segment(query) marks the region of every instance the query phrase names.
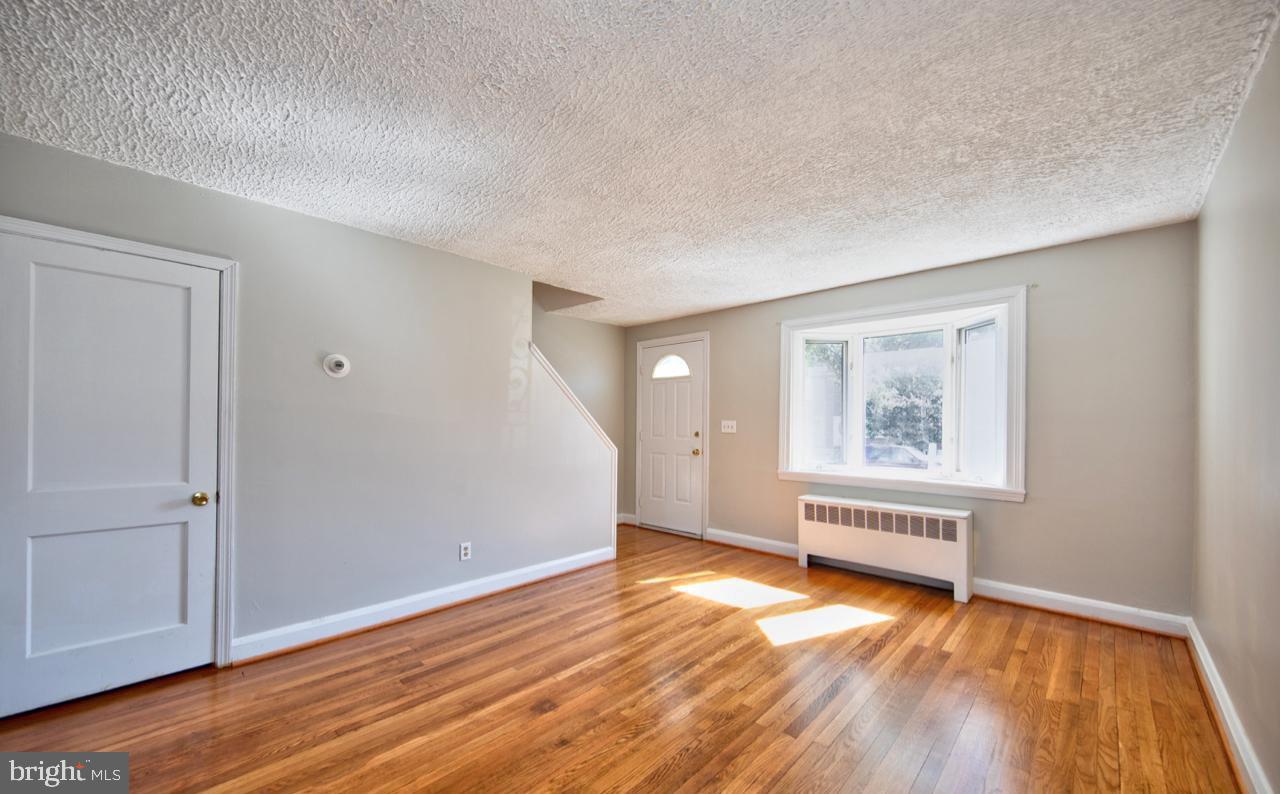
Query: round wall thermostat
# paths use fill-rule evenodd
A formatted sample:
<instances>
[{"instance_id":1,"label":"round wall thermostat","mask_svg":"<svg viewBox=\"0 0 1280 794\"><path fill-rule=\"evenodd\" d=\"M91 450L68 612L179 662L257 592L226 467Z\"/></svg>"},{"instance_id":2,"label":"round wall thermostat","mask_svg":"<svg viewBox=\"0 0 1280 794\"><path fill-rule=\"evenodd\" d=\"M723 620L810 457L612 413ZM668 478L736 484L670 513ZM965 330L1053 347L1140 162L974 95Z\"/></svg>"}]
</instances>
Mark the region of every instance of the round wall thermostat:
<instances>
[{"instance_id":1,"label":"round wall thermostat","mask_svg":"<svg viewBox=\"0 0 1280 794\"><path fill-rule=\"evenodd\" d=\"M323 363L323 367L325 371L330 377L339 378L345 377L350 372L350 361L346 356L339 354L330 354L325 357Z\"/></svg>"}]
</instances>

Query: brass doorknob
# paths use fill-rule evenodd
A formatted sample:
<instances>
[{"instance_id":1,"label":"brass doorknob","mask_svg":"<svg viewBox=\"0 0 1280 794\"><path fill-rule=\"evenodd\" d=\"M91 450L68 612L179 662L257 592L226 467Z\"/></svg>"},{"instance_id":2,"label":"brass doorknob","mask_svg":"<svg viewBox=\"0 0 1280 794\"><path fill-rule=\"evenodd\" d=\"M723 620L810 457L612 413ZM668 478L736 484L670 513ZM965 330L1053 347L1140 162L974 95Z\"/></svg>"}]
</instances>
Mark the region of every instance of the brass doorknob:
<instances>
[{"instance_id":1,"label":"brass doorknob","mask_svg":"<svg viewBox=\"0 0 1280 794\"><path fill-rule=\"evenodd\" d=\"M701 450L696 448L692 450L692 455L695 456L700 456L701 454Z\"/></svg>"},{"instance_id":2,"label":"brass doorknob","mask_svg":"<svg viewBox=\"0 0 1280 794\"><path fill-rule=\"evenodd\" d=\"M206 506L209 502L209 494L199 491L192 495L191 500L192 504L196 506Z\"/></svg>"}]
</instances>

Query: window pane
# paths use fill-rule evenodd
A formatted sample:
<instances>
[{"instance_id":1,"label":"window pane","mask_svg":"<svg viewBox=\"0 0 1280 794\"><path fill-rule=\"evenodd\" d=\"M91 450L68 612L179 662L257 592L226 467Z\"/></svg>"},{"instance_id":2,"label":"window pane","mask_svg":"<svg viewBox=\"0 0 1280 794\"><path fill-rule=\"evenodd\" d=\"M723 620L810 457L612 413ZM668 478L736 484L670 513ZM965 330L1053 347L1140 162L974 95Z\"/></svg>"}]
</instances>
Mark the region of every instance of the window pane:
<instances>
[{"instance_id":1,"label":"window pane","mask_svg":"<svg viewBox=\"0 0 1280 794\"><path fill-rule=\"evenodd\" d=\"M864 338L863 351L863 385L865 404L865 465L924 470L941 466L944 374L947 369L943 330L935 330Z\"/></svg>"},{"instance_id":2,"label":"window pane","mask_svg":"<svg viewBox=\"0 0 1280 794\"><path fill-rule=\"evenodd\" d=\"M846 343L841 341L805 341L804 348L804 360L802 394L802 441L801 454L808 465L841 464L845 462L846 433L845 410Z\"/></svg>"},{"instance_id":3,"label":"window pane","mask_svg":"<svg viewBox=\"0 0 1280 794\"><path fill-rule=\"evenodd\" d=\"M1004 457L1002 396L1003 386L1000 382L1000 370L997 360L997 328L994 322L961 329L961 353L960 470L970 479L988 483L1003 483Z\"/></svg>"},{"instance_id":4,"label":"window pane","mask_svg":"<svg viewBox=\"0 0 1280 794\"><path fill-rule=\"evenodd\" d=\"M690 376L690 370L686 361L678 355L669 354L660 358L655 364L652 374L652 379L665 379Z\"/></svg>"}]
</instances>

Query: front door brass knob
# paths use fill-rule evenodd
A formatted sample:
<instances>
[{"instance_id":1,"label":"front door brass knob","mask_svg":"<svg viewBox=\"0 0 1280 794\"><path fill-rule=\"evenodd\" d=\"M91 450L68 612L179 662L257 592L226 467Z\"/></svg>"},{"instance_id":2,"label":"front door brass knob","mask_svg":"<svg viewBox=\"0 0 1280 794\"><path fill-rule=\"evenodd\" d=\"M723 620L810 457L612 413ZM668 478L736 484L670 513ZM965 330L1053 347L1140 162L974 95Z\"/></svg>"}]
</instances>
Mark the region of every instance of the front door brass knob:
<instances>
[{"instance_id":1,"label":"front door brass knob","mask_svg":"<svg viewBox=\"0 0 1280 794\"><path fill-rule=\"evenodd\" d=\"M700 456L701 454L701 450L696 448L692 450L692 455L695 456Z\"/></svg>"},{"instance_id":2,"label":"front door brass knob","mask_svg":"<svg viewBox=\"0 0 1280 794\"><path fill-rule=\"evenodd\" d=\"M199 491L192 495L191 500L192 504L196 506L206 506L209 502L209 494Z\"/></svg>"}]
</instances>

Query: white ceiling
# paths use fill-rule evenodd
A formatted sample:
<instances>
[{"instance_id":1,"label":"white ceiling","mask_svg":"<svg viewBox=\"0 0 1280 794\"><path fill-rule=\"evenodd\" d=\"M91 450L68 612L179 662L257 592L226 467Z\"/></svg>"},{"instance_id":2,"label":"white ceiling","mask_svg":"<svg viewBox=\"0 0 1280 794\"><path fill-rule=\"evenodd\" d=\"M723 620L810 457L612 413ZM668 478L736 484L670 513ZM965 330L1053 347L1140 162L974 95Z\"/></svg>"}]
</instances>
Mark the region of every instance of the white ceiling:
<instances>
[{"instance_id":1,"label":"white ceiling","mask_svg":"<svg viewBox=\"0 0 1280 794\"><path fill-rule=\"evenodd\" d=\"M1194 217L1276 12L1278 0L893 0L706 3L482 0L408 1L24 0L0 13L0 130L83 154L484 260L562 287L604 297L564 313L622 324L634 324Z\"/></svg>"}]
</instances>

